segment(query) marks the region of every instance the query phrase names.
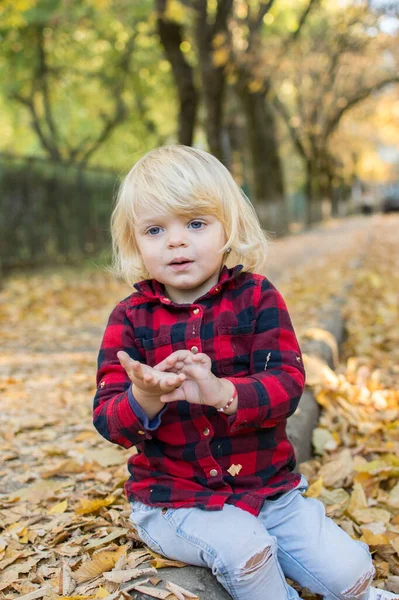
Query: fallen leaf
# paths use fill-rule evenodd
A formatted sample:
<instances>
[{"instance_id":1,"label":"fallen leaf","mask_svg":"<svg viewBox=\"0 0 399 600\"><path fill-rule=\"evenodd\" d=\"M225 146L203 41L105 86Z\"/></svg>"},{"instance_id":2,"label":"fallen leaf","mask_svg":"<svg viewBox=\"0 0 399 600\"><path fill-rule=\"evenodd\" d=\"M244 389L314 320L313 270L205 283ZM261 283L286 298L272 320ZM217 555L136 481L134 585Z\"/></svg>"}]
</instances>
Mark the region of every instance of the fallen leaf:
<instances>
[{"instance_id":1,"label":"fallen leaf","mask_svg":"<svg viewBox=\"0 0 399 600\"><path fill-rule=\"evenodd\" d=\"M304 496L315 498L319 497L320 494L323 489L323 478L319 477L316 481L312 483L306 491Z\"/></svg>"},{"instance_id":2,"label":"fallen leaf","mask_svg":"<svg viewBox=\"0 0 399 600\"><path fill-rule=\"evenodd\" d=\"M171 582L167 582L165 587L169 590L176 594L176 592L182 593L181 594L185 597L190 598L194 600L200 600L199 596L191 592L176 584Z\"/></svg>"},{"instance_id":3,"label":"fallen leaf","mask_svg":"<svg viewBox=\"0 0 399 600\"><path fill-rule=\"evenodd\" d=\"M73 578L79 583L82 583L94 578L113 568L120 556L127 550L127 545L119 547L117 551L103 551L94 555L92 559L89 559L82 564L77 570L72 573Z\"/></svg>"},{"instance_id":4,"label":"fallen leaf","mask_svg":"<svg viewBox=\"0 0 399 600\"><path fill-rule=\"evenodd\" d=\"M116 498L113 496L109 496L104 499L87 500L85 499L80 501L80 506L75 509L75 513L81 515L89 514L90 513L95 512L101 508L109 506L115 502Z\"/></svg>"},{"instance_id":5,"label":"fallen leaf","mask_svg":"<svg viewBox=\"0 0 399 600\"><path fill-rule=\"evenodd\" d=\"M61 514L65 512L68 506L68 501L66 500L63 501L56 504L49 510L49 514Z\"/></svg>"},{"instance_id":6,"label":"fallen leaf","mask_svg":"<svg viewBox=\"0 0 399 600\"><path fill-rule=\"evenodd\" d=\"M157 573L156 569L152 567L147 568L119 570L114 570L107 572L103 572L103 577L108 581L119 583L123 583L135 578L140 577L146 575L156 575Z\"/></svg>"},{"instance_id":7,"label":"fallen leaf","mask_svg":"<svg viewBox=\"0 0 399 600\"><path fill-rule=\"evenodd\" d=\"M239 464L238 465L232 464L227 471L230 475L234 477L235 476L241 471L243 465Z\"/></svg>"}]
</instances>

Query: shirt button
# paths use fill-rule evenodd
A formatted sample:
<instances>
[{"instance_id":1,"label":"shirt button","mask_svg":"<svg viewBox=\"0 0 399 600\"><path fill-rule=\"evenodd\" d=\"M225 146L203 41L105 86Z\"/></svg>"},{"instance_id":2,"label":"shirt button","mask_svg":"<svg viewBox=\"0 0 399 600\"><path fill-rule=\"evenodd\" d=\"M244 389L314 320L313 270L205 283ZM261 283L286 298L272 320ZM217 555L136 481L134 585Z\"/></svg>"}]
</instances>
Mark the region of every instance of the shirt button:
<instances>
[{"instance_id":1,"label":"shirt button","mask_svg":"<svg viewBox=\"0 0 399 600\"><path fill-rule=\"evenodd\" d=\"M192 346L191 348L191 352L194 354L198 353L198 349L199 350L197 346Z\"/></svg>"},{"instance_id":2,"label":"shirt button","mask_svg":"<svg viewBox=\"0 0 399 600\"><path fill-rule=\"evenodd\" d=\"M145 432L142 430L138 430L137 433L141 435L145 435Z\"/></svg>"},{"instance_id":3,"label":"shirt button","mask_svg":"<svg viewBox=\"0 0 399 600\"><path fill-rule=\"evenodd\" d=\"M300 356L297 356L296 359L298 363L302 361L301 360Z\"/></svg>"},{"instance_id":4,"label":"shirt button","mask_svg":"<svg viewBox=\"0 0 399 600\"><path fill-rule=\"evenodd\" d=\"M215 469L211 469L209 474L211 475L209 476L216 477L218 475L218 471Z\"/></svg>"},{"instance_id":5,"label":"shirt button","mask_svg":"<svg viewBox=\"0 0 399 600\"><path fill-rule=\"evenodd\" d=\"M216 293L220 291L220 287L218 285L214 290Z\"/></svg>"},{"instance_id":6,"label":"shirt button","mask_svg":"<svg viewBox=\"0 0 399 600\"><path fill-rule=\"evenodd\" d=\"M195 308L194 310L193 308L193 314L197 315L199 312L199 308Z\"/></svg>"},{"instance_id":7,"label":"shirt button","mask_svg":"<svg viewBox=\"0 0 399 600\"><path fill-rule=\"evenodd\" d=\"M103 388L105 386L105 382L103 381L101 381L99 385L100 388Z\"/></svg>"},{"instance_id":8,"label":"shirt button","mask_svg":"<svg viewBox=\"0 0 399 600\"><path fill-rule=\"evenodd\" d=\"M167 297L163 297L162 300L167 303L169 303L172 301Z\"/></svg>"},{"instance_id":9,"label":"shirt button","mask_svg":"<svg viewBox=\"0 0 399 600\"><path fill-rule=\"evenodd\" d=\"M211 433L210 432L209 428L204 428L202 432L203 434L203 435L207 436Z\"/></svg>"}]
</instances>

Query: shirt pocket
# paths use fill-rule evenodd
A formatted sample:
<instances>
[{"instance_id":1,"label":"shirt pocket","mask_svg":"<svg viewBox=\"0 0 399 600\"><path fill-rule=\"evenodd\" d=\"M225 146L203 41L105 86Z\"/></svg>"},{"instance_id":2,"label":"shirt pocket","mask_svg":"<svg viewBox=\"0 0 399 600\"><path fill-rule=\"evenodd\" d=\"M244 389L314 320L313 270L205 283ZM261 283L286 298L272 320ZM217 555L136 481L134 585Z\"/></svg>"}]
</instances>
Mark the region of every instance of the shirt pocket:
<instances>
[{"instance_id":1,"label":"shirt pocket","mask_svg":"<svg viewBox=\"0 0 399 600\"><path fill-rule=\"evenodd\" d=\"M220 369L223 374L237 376L249 375L250 370L251 356L255 327L255 320L247 325L237 326L219 326L217 332L218 360L220 365Z\"/></svg>"},{"instance_id":2,"label":"shirt pocket","mask_svg":"<svg viewBox=\"0 0 399 600\"><path fill-rule=\"evenodd\" d=\"M170 334L165 334L147 338L137 338L134 340L136 344L144 349L145 355L145 363L150 366L154 366L169 356L174 350L172 344L172 340Z\"/></svg>"}]
</instances>

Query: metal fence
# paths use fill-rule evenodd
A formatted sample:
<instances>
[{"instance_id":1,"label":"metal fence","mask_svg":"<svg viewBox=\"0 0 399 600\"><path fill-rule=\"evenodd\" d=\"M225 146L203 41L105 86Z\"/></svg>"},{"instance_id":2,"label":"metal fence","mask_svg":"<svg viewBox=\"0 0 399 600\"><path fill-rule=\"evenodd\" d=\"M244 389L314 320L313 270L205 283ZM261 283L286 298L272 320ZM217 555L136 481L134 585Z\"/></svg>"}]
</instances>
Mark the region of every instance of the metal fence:
<instances>
[{"instance_id":1,"label":"metal fence","mask_svg":"<svg viewBox=\"0 0 399 600\"><path fill-rule=\"evenodd\" d=\"M75 260L88 255L96 255L110 245L109 228L109 220L112 209L114 195L118 185L118 175L110 171L95 169L82 169L75 166L67 166L44 159L18 157L0 153L0 265L4 268L20 266L45 264Z\"/></svg>"}]
</instances>

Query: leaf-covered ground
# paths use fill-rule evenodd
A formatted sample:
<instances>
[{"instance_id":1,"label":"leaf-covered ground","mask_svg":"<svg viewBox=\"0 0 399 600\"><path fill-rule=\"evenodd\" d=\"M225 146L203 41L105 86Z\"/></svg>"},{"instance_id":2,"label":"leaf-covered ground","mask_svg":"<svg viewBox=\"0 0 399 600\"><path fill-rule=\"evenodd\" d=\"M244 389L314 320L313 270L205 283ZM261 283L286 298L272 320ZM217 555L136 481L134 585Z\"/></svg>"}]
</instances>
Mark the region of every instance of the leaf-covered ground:
<instances>
[{"instance_id":1,"label":"leaf-covered ground","mask_svg":"<svg viewBox=\"0 0 399 600\"><path fill-rule=\"evenodd\" d=\"M128 522L130 511L123 494L123 484L127 476L126 459L130 452L108 444L94 431L91 422L91 403L94 392L96 350L111 307L130 292L126 285L113 282L110 276L98 270L65 270L26 277L17 275L7 280L0 294L0 336L3 344L0 362L0 596L6 599L106 598L114 600L125 596L119 589L129 581L133 597L140 598L143 593L170 600L189 598L186 591L157 583L157 570L164 566L161 557L152 556L141 546ZM379 584L399 593L399 276L399 217L376 216L369 228L354 233L344 249L311 258L303 268L297 263L278 286L287 300L299 337L320 335L320 321L336 303L336 297L346 296L344 311L349 335L335 373L311 357L306 357L308 378L324 411L314 435L316 458L300 466L311 485L308 493L324 502L327 511L350 535L371 545ZM298 252L303 252L302 241L298 238Z\"/></svg>"}]
</instances>

